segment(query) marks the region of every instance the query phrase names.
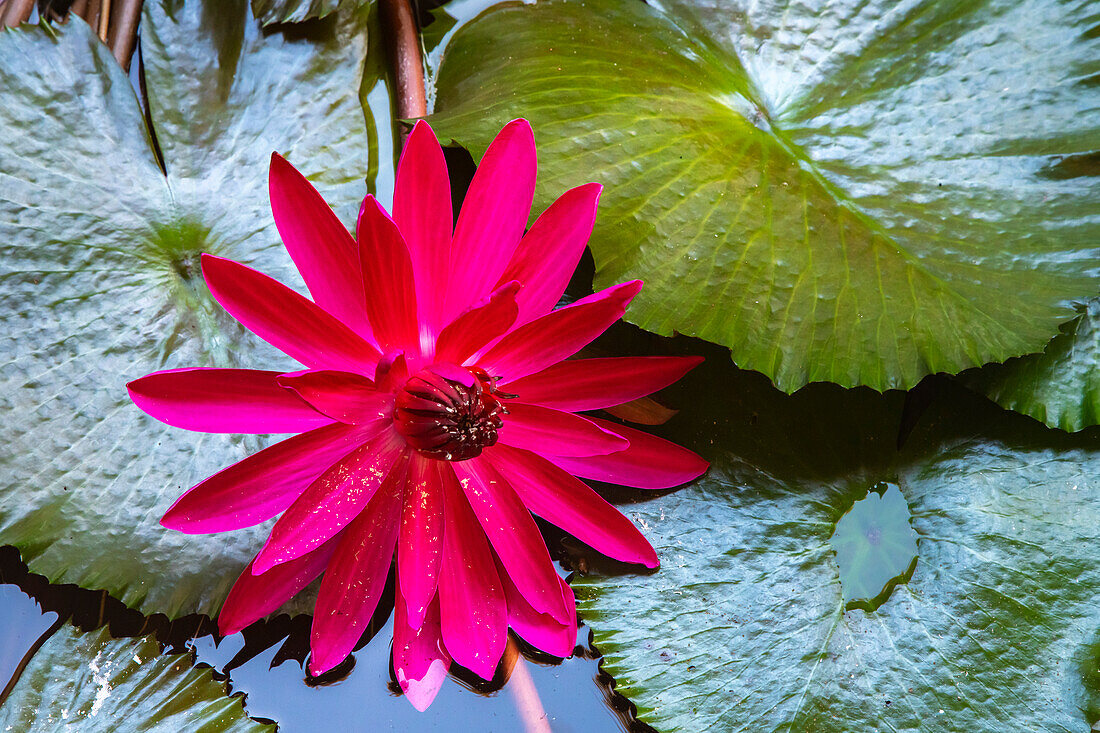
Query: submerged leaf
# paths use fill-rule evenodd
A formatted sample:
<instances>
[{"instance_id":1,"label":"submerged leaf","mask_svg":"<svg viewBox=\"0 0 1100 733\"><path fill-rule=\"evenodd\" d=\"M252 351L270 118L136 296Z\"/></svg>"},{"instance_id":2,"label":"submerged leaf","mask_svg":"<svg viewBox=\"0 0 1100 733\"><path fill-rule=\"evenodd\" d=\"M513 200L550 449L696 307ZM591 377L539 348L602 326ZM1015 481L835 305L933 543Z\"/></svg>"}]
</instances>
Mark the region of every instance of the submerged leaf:
<instances>
[{"instance_id":1,"label":"submerged leaf","mask_svg":"<svg viewBox=\"0 0 1100 733\"><path fill-rule=\"evenodd\" d=\"M626 317L652 332L693 334L730 347L736 364L765 373L787 392L814 380L885 388L913 386L925 374L963 369L1039 350L1072 314L1073 301L1093 296L1100 257L1100 177L1097 173L1100 38L1087 1L1017 0L965 4L938 2L757 3L746 0L670 0L642 2L548 0L532 6L505 3L459 29L444 52L433 123L444 140L453 138L479 156L501 122L520 115L530 119L539 138L541 206L552 191L594 180L606 186L592 243L598 287L636 277L647 282Z\"/></svg>"},{"instance_id":2,"label":"submerged leaf","mask_svg":"<svg viewBox=\"0 0 1100 733\"><path fill-rule=\"evenodd\" d=\"M759 375L711 369L711 381L684 386L716 396L709 404L685 408L670 425L681 440L687 432L713 462L711 472L692 486L634 504L631 512L663 559L661 571L651 576L601 575L578 579L578 605L624 694L636 702L645 720L665 731L812 731L899 730L919 731L1089 730L1083 711L1098 693L1083 671L1100 629L1095 593L1100 576L1100 438L1059 434L997 407L956 385L945 385L899 453L893 445L902 407L900 396L814 385L789 398L773 391ZM830 540L843 513L879 481L895 483L911 510L920 548L912 576L873 612L846 608L846 591Z\"/></svg>"},{"instance_id":3,"label":"submerged leaf","mask_svg":"<svg viewBox=\"0 0 1100 733\"><path fill-rule=\"evenodd\" d=\"M50 637L32 657L0 709L0 730L27 733L51 733L58 730L101 731L141 731L145 733L177 733L185 731L248 733L273 732L276 726L252 721L244 712L243 696L227 696L226 683L212 678L212 669L195 667L187 654L161 655L159 644L153 639L113 639L106 629L84 634L67 624Z\"/></svg>"},{"instance_id":4,"label":"submerged leaf","mask_svg":"<svg viewBox=\"0 0 1100 733\"><path fill-rule=\"evenodd\" d=\"M301 283L281 244L268 207L267 170L272 150L298 162L325 192L344 221L352 221L367 167L366 133L358 93L366 50L362 15L338 14L294 34L262 30L242 3L155 1L145 2L141 43L152 124L167 176L128 79L90 29L77 18L58 28L27 26L0 36L0 128L9 132L0 146L0 282L6 363L0 374L0 440L7 448L0 457L0 543L17 545L32 570L58 582L108 590L129 605L173 615L216 611L234 579L262 542L266 527L209 539L166 531L158 521L182 490L260 447L263 441L237 436L199 435L163 426L129 403L126 382L156 369L196 365L286 367L286 359L239 327L213 302L200 275L199 254L206 251L253 263L287 283Z\"/></svg>"}]
</instances>

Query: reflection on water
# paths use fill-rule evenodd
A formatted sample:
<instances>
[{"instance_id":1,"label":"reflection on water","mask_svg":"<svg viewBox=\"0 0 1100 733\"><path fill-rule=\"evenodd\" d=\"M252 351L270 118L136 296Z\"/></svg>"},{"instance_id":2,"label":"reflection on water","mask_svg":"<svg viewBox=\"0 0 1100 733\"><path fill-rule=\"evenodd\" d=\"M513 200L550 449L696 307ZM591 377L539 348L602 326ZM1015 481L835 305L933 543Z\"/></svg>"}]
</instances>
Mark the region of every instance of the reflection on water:
<instances>
[{"instance_id":1,"label":"reflection on water","mask_svg":"<svg viewBox=\"0 0 1100 733\"><path fill-rule=\"evenodd\" d=\"M209 665L226 678L232 693L245 693L245 708L252 717L277 721L281 732L333 730L521 732L526 728L514 695L517 685L506 685L503 667L491 683L457 669L426 713L418 713L401 697L389 663L390 620L379 615L371 624L377 635L354 652L353 657L321 678L308 679L303 669L308 649L309 618L280 616L220 640L207 617L190 616L171 622L162 615L145 617L104 593L48 584L43 577L29 574L13 547L0 547L0 690L14 685L24 664L36 648L66 620L87 632L107 624L115 637L154 634L167 651L193 650L198 662ZM599 657L590 645L588 628L581 626L576 656L560 662L520 643L522 661L554 733L641 733L652 729L634 720L629 702L612 691L613 681L599 670Z\"/></svg>"}]
</instances>

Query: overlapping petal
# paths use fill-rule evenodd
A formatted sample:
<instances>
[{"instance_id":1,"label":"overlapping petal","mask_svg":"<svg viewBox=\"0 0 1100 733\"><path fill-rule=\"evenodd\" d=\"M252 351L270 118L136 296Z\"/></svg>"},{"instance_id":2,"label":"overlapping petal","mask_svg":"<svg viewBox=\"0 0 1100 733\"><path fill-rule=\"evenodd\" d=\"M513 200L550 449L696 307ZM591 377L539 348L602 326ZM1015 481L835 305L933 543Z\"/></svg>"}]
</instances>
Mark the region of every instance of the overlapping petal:
<instances>
[{"instance_id":1,"label":"overlapping petal","mask_svg":"<svg viewBox=\"0 0 1100 733\"><path fill-rule=\"evenodd\" d=\"M599 184L589 183L569 190L548 207L524 236L501 278L502 283L513 279L525 285L517 299L519 310L517 322L523 324L550 311L560 300L580 260L594 225L597 205L602 188Z\"/></svg>"},{"instance_id":2,"label":"overlapping petal","mask_svg":"<svg viewBox=\"0 0 1100 733\"><path fill-rule=\"evenodd\" d=\"M364 306L364 290L358 267L359 258L356 243L330 207L305 177L277 153L272 153L269 177L269 191L272 211L279 234L304 280L315 303L367 339L371 340L371 331Z\"/></svg>"},{"instance_id":3,"label":"overlapping petal","mask_svg":"<svg viewBox=\"0 0 1100 733\"><path fill-rule=\"evenodd\" d=\"M165 527L191 534L210 533L236 530L263 522L285 510L309 485L334 464L354 450L371 435L358 428L337 423L301 434L277 443L246 458L197 484L181 496L160 520Z\"/></svg>"},{"instance_id":4,"label":"overlapping petal","mask_svg":"<svg viewBox=\"0 0 1100 733\"><path fill-rule=\"evenodd\" d=\"M224 635L232 634L275 611L293 596L306 587L324 571L342 536L338 535L312 551L292 561L278 565L260 575L252 574L253 562L248 564L232 588L218 616L219 632Z\"/></svg>"},{"instance_id":5,"label":"overlapping petal","mask_svg":"<svg viewBox=\"0 0 1100 733\"><path fill-rule=\"evenodd\" d=\"M563 308L553 311L511 331L473 361L506 383L540 371L574 354L601 334L612 324L621 318L627 306L643 285L640 281L633 281L611 287Z\"/></svg>"},{"instance_id":6,"label":"overlapping petal","mask_svg":"<svg viewBox=\"0 0 1100 733\"><path fill-rule=\"evenodd\" d=\"M441 471L450 469L442 463L414 453L410 457L401 521L397 555L397 572L407 613L407 620L412 628L419 628L437 591L440 564L443 552L444 514Z\"/></svg>"},{"instance_id":7,"label":"overlapping petal","mask_svg":"<svg viewBox=\"0 0 1100 733\"><path fill-rule=\"evenodd\" d=\"M332 423L331 417L313 408L308 402L282 388L278 383L279 372L244 369L204 368L199 367L169 370L154 373L130 382L127 386L132 401L146 413L169 425L190 430L213 433L254 433L259 434L301 432Z\"/></svg>"},{"instance_id":8,"label":"overlapping petal","mask_svg":"<svg viewBox=\"0 0 1100 733\"><path fill-rule=\"evenodd\" d=\"M452 658L442 643L439 603L436 598L428 607L421 624L413 624L406 614L407 603L401 596L401 586L399 581L395 606L393 640L393 665L398 683L412 705L419 711L425 711L434 699L444 680Z\"/></svg>"},{"instance_id":9,"label":"overlapping petal","mask_svg":"<svg viewBox=\"0 0 1100 733\"><path fill-rule=\"evenodd\" d=\"M391 468L389 490L377 491L366 506L345 530L327 568L319 590L311 632L311 655L309 667L312 674L318 675L334 667L346 658L365 631L377 605L387 578L397 539L406 465Z\"/></svg>"},{"instance_id":10,"label":"overlapping petal","mask_svg":"<svg viewBox=\"0 0 1100 733\"><path fill-rule=\"evenodd\" d=\"M621 404L653 393L675 382L702 361L702 357L621 357L570 360L558 363L539 372L502 385L505 391L516 394L518 401L541 405L571 412L601 409Z\"/></svg>"},{"instance_id":11,"label":"overlapping petal","mask_svg":"<svg viewBox=\"0 0 1100 733\"><path fill-rule=\"evenodd\" d=\"M622 451L630 445L626 439L586 418L574 414L537 405L509 402L507 415L499 432L500 443L541 453L574 456L600 455Z\"/></svg>"},{"instance_id":12,"label":"overlapping petal","mask_svg":"<svg viewBox=\"0 0 1100 733\"><path fill-rule=\"evenodd\" d=\"M317 478L287 509L273 527L270 537L254 562L254 572L262 573L273 566L296 558L318 546L340 531L358 516L379 489L395 491L401 476L402 465L407 458L407 451L398 437L388 427L332 466Z\"/></svg>"},{"instance_id":13,"label":"overlapping petal","mask_svg":"<svg viewBox=\"0 0 1100 733\"><path fill-rule=\"evenodd\" d=\"M700 476L710 465L695 453L674 443L638 430L592 417L594 423L614 430L630 441L630 447L623 451L607 455L578 457L549 456L550 460L573 475L588 479L646 489L664 489L682 485Z\"/></svg>"},{"instance_id":14,"label":"overlapping petal","mask_svg":"<svg viewBox=\"0 0 1100 733\"><path fill-rule=\"evenodd\" d=\"M537 163L532 129L526 120L518 119L507 124L488 147L469 186L455 227L451 250L450 271L443 316L453 318L486 295L498 282L519 243L528 219L534 194Z\"/></svg>"},{"instance_id":15,"label":"overlapping petal","mask_svg":"<svg viewBox=\"0 0 1100 733\"><path fill-rule=\"evenodd\" d=\"M516 299L521 287L519 282L510 281L501 285L483 301L473 306L457 318L440 333L436 346L436 358L442 361L460 364L474 353L505 333L515 322L519 311Z\"/></svg>"},{"instance_id":16,"label":"overlapping petal","mask_svg":"<svg viewBox=\"0 0 1100 733\"><path fill-rule=\"evenodd\" d=\"M412 263L404 240L395 223L372 195L367 195L362 203L357 223L357 234L363 283L368 295L365 305L377 342L383 352L401 350L407 355L420 352L420 325L417 315L417 302Z\"/></svg>"},{"instance_id":17,"label":"overlapping petal","mask_svg":"<svg viewBox=\"0 0 1100 733\"><path fill-rule=\"evenodd\" d=\"M524 504L534 513L568 532L600 552L621 561L641 564L651 568L659 566L659 561L651 545L630 521L588 486L549 461L529 451L498 445L486 451L484 455L501 473L508 476Z\"/></svg>"},{"instance_id":18,"label":"overlapping petal","mask_svg":"<svg viewBox=\"0 0 1100 733\"><path fill-rule=\"evenodd\" d=\"M444 154L434 133L426 122L418 121L408 137L396 171L393 206L393 218L405 239L412 262L417 291L418 309L422 321L435 331L443 326L441 314L450 272L450 257L453 220L450 185Z\"/></svg>"},{"instance_id":19,"label":"overlapping petal","mask_svg":"<svg viewBox=\"0 0 1100 733\"><path fill-rule=\"evenodd\" d=\"M532 607L517 587L498 557L497 562L498 574L504 589L508 610L508 623L522 639L546 653L564 658L571 656L576 646L577 638L576 609L573 591L565 581L560 578L556 578L564 609L568 621L564 622L549 614L541 613Z\"/></svg>"},{"instance_id":20,"label":"overlapping petal","mask_svg":"<svg viewBox=\"0 0 1100 733\"><path fill-rule=\"evenodd\" d=\"M369 425L388 420L392 416L393 396L391 392L377 390L373 382L360 374L331 370L312 370L278 375L276 381L278 385L288 391L295 393L315 410L333 419L350 424Z\"/></svg>"},{"instance_id":21,"label":"overlapping petal","mask_svg":"<svg viewBox=\"0 0 1100 733\"><path fill-rule=\"evenodd\" d=\"M557 582L558 578L540 532L528 510L505 479L486 461L475 458L453 464L454 471L467 499L498 557L526 601L537 613L547 613L561 623L572 622L565 608Z\"/></svg>"},{"instance_id":22,"label":"overlapping petal","mask_svg":"<svg viewBox=\"0 0 1100 733\"><path fill-rule=\"evenodd\" d=\"M381 353L360 335L312 302L272 278L231 260L205 254L202 258L202 268L205 280L213 296L230 314L261 338L308 367L338 369L372 375Z\"/></svg>"},{"instance_id":23,"label":"overlapping petal","mask_svg":"<svg viewBox=\"0 0 1100 733\"><path fill-rule=\"evenodd\" d=\"M440 574L438 595L440 606L442 639L453 660L485 679L491 679L506 645L507 619L506 602L487 539L452 471L444 470L442 483L446 522L444 537L444 552Z\"/></svg>"}]
</instances>

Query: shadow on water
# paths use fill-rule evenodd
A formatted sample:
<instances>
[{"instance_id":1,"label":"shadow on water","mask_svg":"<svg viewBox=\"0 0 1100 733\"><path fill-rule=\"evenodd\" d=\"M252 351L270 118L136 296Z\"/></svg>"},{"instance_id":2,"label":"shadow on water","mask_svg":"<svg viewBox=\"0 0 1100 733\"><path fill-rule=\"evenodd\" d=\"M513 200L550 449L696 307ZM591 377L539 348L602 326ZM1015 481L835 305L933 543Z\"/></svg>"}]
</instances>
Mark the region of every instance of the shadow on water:
<instances>
[{"instance_id":1,"label":"shadow on water","mask_svg":"<svg viewBox=\"0 0 1100 733\"><path fill-rule=\"evenodd\" d=\"M35 652L66 621L87 632L107 625L113 637L155 636L166 654L191 653L199 664L212 667L233 694L244 694L246 711L257 720L278 721L280 731L347 730L439 731L456 729L474 731L524 731L524 723L515 699L516 685L508 685L503 664L493 681L487 682L456 668L427 712L419 714L402 698L389 662L391 625L388 613L378 613L351 658L322 677L311 678L303 671L308 652L310 617L280 615L227 637L220 637L211 618L194 614L172 621L160 614L145 617L104 592L48 583L44 577L29 573L15 547L0 547L0 705ZM652 733L652 729L634 718L634 705L614 691L614 680L600 669L600 655L591 645L589 628L581 625L574 657L564 660L547 656L519 641L522 660L554 733ZM392 606L392 588L379 606Z\"/></svg>"}]
</instances>

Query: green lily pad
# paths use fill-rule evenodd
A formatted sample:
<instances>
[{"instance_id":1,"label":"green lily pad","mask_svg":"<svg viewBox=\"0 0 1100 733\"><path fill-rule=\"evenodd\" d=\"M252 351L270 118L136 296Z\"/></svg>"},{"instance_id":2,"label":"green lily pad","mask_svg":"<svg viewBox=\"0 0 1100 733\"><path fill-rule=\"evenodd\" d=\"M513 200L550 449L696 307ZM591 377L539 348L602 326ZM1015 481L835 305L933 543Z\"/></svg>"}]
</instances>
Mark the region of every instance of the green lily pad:
<instances>
[{"instance_id":1,"label":"green lily pad","mask_svg":"<svg viewBox=\"0 0 1100 733\"><path fill-rule=\"evenodd\" d=\"M154 370L195 365L295 368L295 364L244 331L212 301L201 278L197 257L204 250L243 261L305 290L274 229L265 184L270 153L278 150L313 179L344 220L352 222L368 166L364 114L357 97L367 48L362 14L337 14L301 30L263 32L243 1L204 3L152 0L144 5L141 46L154 143L129 80L88 27L76 17L62 27L28 26L0 35L0 177L0 291L5 361L0 373L0 444L0 544L16 544L31 570L54 581L101 589L148 613L215 613L239 571L263 541L264 528L214 536L188 536L161 528L158 519L185 488L264 445L267 439L193 433L164 426L141 413L127 397L126 382Z\"/></svg>"},{"instance_id":2,"label":"green lily pad","mask_svg":"<svg viewBox=\"0 0 1100 733\"><path fill-rule=\"evenodd\" d=\"M637 703L643 719L663 731L829 731L898 730L931 732L1088 731L1100 692L1090 665L1100 635L1100 607L1096 603L1100 566L1100 436L1061 434L999 407L955 384L945 383L899 453L894 443L902 412L901 397L815 384L788 398L769 387L760 375L710 367L710 377L689 375L682 391L712 395L707 404L669 397L684 410L667 426L672 438L691 443L713 461L709 474L688 487L658 496L646 494L627 510L653 543L663 563L659 572L647 577L606 572L577 579L579 608L623 693ZM847 609L847 594L830 539L843 513L879 481L892 482L908 504L920 548L912 577L875 610Z\"/></svg>"},{"instance_id":3,"label":"green lily pad","mask_svg":"<svg viewBox=\"0 0 1100 733\"><path fill-rule=\"evenodd\" d=\"M155 639L112 639L106 630L85 634L66 624L47 640L30 661L0 708L0 730L28 733L53 733L60 730L99 731L141 731L145 733L246 733L275 732L275 725L258 723L245 715L242 696L227 696L226 683L213 679L211 667L194 668L189 654L163 656Z\"/></svg>"},{"instance_id":4,"label":"green lily pad","mask_svg":"<svg viewBox=\"0 0 1100 733\"><path fill-rule=\"evenodd\" d=\"M340 4L340 0L251 0L251 7L253 15L265 26L272 24L297 22L324 17L334 12Z\"/></svg>"},{"instance_id":5,"label":"green lily pad","mask_svg":"<svg viewBox=\"0 0 1100 733\"><path fill-rule=\"evenodd\" d=\"M1063 326L1059 335L1052 339L1043 352L1010 360L1001 365L990 365L964 376L965 383L985 394L1002 406L1031 416L1050 426L1071 432L1100 424L1100 299L1093 299L1077 318Z\"/></svg>"},{"instance_id":6,"label":"green lily pad","mask_svg":"<svg viewBox=\"0 0 1100 733\"><path fill-rule=\"evenodd\" d=\"M897 584L908 580L914 570L917 553L917 537L909 522L910 513L904 497L897 485L881 484L855 503L839 521L829 541L836 555L843 595L848 608L861 607L871 612L886 601Z\"/></svg>"},{"instance_id":7,"label":"green lily pad","mask_svg":"<svg viewBox=\"0 0 1100 733\"><path fill-rule=\"evenodd\" d=\"M785 392L817 380L885 389L912 386L927 373L950 372L1039 350L1073 314L1073 303L1097 295L1100 177L1089 163L1100 148L1099 19L1082 4L1045 0L974 3L929 2L898 4L892 0L818 5L740 0L667 0L643 2L550 0L497 6L458 30L444 52L432 122L442 140L455 140L479 156L506 119L530 118L540 151L539 210L566 188L594 179L606 185L591 245L597 266L596 287L639 277L647 282L626 317L651 332L692 334L729 347L737 365L765 373Z\"/></svg>"}]
</instances>

